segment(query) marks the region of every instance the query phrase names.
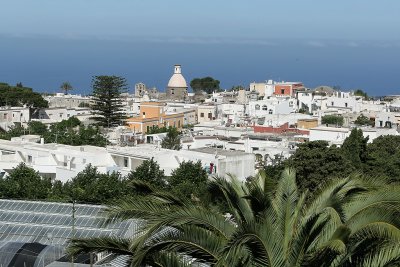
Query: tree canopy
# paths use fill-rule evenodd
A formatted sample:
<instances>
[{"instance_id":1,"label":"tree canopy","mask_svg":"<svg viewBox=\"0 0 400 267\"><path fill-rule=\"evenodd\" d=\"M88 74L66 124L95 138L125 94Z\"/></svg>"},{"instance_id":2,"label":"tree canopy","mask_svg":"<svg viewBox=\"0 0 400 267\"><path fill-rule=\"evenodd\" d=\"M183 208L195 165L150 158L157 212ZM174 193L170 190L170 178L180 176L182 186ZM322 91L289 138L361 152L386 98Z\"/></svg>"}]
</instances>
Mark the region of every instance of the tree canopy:
<instances>
[{"instance_id":1,"label":"tree canopy","mask_svg":"<svg viewBox=\"0 0 400 267\"><path fill-rule=\"evenodd\" d=\"M119 173L115 172L105 174L98 171L96 167L94 167L89 164L86 168L70 181L67 182L64 186L67 198L75 200L79 202L99 204L111 202L123 196L126 189L123 179Z\"/></svg>"},{"instance_id":2,"label":"tree canopy","mask_svg":"<svg viewBox=\"0 0 400 267\"><path fill-rule=\"evenodd\" d=\"M0 180L1 196L3 198L26 199L44 199L48 198L51 192L52 185L50 177L41 177L36 171L22 163L21 163L9 173L9 175L4 178Z\"/></svg>"},{"instance_id":3,"label":"tree canopy","mask_svg":"<svg viewBox=\"0 0 400 267\"><path fill-rule=\"evenodd\" d=\"M146 160L134 170L129 173L127 177L128 181L139 181L146 182L153 186L160 188L164 188L167 186L166 179L165 175L163 170L161 170L159 165L152 157L150 160Z\"/></svg>"},{"instance_id":4,"label":"tree canopy","mask_svg":"<svg viewBox=\"0 0 400 267\"><path fill-rule=\"evenodd\" d=\"M324 115L326 116L322 116L321 122L322 124L326 124L338 126L342 126L344 122L344 118L342 116L336 115Z\"/></svg>"},{"instance_id":5,"label":"tree canopy","mask_svg":"<svg viewBox=\"0 0 400 267\"><path fill-rule=\"evenodd\" d=\"M295 152L288 160L284 162L284 166L293 167L297 174L297 182L300 190L303 191L307 190L314 191L319 188L320 185L329 181L330 179L340 177L346 177L355 170L351 163L343 154L340 148L333 146L329 146L326 141L313 141L300 144Z\"/></svg>"},{"instance_id":6,"label":"tree canopy","mask_svg":"<svg viewBox=\"0 0 400 267\"><path fill-rule=\"evenodd\" d=\"M162 148L170 149L175 150L179 150L182 148L181 143L180 133L178 131L175 127L170 127L168 129L166 137L162 140L161 145Z\"/></svg>"},{"instance_id":7,"label":"tree canopy","mask_svg":"<svg viewBox=\"0 0 400 267\"><path fill-rule=\"evenodd\" d=\"M108 127L122 125L126 117L123 111L122 99L121 94L127 92L127 83L125 78L117 76L94 76L92 80L92 98L93 104L90 106L93 110L94 115L93 119L97 121L100 126Z\"/></svg>"},{"instance_id":8,"label":"tree canopy","mask_svg":"<svg viewBox=\"0 0 400 267\"><path fill-rule=\"evenodd\" d=\"M368 100L369 98L368 94L362 90L360 89L358 89L354 91L354 95L357 96L361 96L365 99Z\"/></svg>"},{"instance_id":9,"label":"tree canopy","mask_svg":"<svg viewBox=\"0 0 400 267\"><path fill-rule=\"evenodd\" d=\"M172 172L171 176L168 180L168 183L172 191L176 194L186 198L193 199L203 199L204 196L205 198L208 176L205 170L202 166L200 161L196 162L188 161L184 161L180 163L179 167Z\"/></svg>"},{"instance_id":10,"label":"tree canopy","mask_svg":"<svg viewBox=\"0 0 400 267\"><path fill-rule=\"evenodd\" d=\"M362 164L365 163L367 156L367 145L369 138L367 137L364 138L363 133L361 129L354 128L351 132L350 136L346 138L340 150L342 151L344 156L351 162L353 167L358 170L362 168Z\"/></svg>"},{"instance_id":11,"label":"tree canopy","mask_svg":"<svg viewBox=\"0 0 400 267\"><path fill-rule=\"evenodd\" d=\"M42 95L36 92L33 92L32 88L24 87L23 88L21 83L20 86L11 86L5 83L0 83L0 106L4 106L9 105L7 106L21 107L25 105L31 108L48 108L48 103L42 96Z\"/></svg>"},{"instance_id":12,"label":"tree canopy","mask_svg":"<svg viewBox=\"0 0 400 267\"><path fill-rule=\"evenodd\" d=\"M18 137L25 134L32 134L39 135L44 138L45 143L56 143L77 146L81 145L106 146L108 141L100 131L99 127L88 126L84 126L75 116L68 119L51 125L49 128L44 124L38 121L30 121L27 128L20 126L14 126L8 131L0 134L0 139L4 139L9 140L13 137Z\"/></svg>"},{"instance_id":13,"label":"tree canopy","mask_svg":"<svg viewBox=\"0 0 400 267\"><path fill-rule=\"evenodd\" d=\"M211 77L205 77L203 78L197 78L193 79L190 83L190 85L194 92L198 91L202 91L201 90L209 94L210 94L215 91L219 91L220 89L220 81L215 79Z\"/></svg>"},{"instance_id":14,"label":"tree canopy","mask_svg":"<svg viewBox=\"0 0 400 267\"><path fill-rule=\"evenodd\" d=\"M369 118L362 114L358 116L354 123L359 126L373 126L374 124L374 122L369 119Z\"/></svg>"}]
</instances>

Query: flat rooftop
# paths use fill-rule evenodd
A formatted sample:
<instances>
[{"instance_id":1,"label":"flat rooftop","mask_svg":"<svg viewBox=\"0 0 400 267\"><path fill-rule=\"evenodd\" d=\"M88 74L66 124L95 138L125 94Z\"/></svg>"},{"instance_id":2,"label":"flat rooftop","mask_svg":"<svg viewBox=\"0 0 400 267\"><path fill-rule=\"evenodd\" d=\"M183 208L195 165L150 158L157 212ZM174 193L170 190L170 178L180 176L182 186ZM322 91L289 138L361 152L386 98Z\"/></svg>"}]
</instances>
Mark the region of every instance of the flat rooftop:
<instances>
[{"instance_id":1,"label":"flat rooftop","mask_svg":"<svg viewBox=\"0 0 400 267\"><path fill-rule=\"evenodd\" d=\"M202 153L211 154L215 155L216 154L225 156L229 157L230 156L238 156L247 155L251 155L251 153L246 153L241 151L233 150L227 150L215 148L208 147L204 147L202 148L190 149L189 151L201 152Z\"/></svg>"}]
</instances>

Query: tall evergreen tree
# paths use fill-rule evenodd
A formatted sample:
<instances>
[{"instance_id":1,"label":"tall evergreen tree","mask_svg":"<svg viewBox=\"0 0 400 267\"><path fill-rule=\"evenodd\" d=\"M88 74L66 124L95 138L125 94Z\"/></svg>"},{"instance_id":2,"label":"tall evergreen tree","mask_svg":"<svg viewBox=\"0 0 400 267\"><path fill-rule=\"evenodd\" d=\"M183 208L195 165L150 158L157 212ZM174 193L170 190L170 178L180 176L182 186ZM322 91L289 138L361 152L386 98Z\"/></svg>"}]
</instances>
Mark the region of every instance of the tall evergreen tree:
<instances>
[{"instance_id":1,"label":"tall evergreen tree","mask_svg":"<svg viewBox=\"0 0 400 267\"><path fill-rule=\"evenodd\" d=\"M127 83L125 78L116 76L94 76L92 80L92 89L93 103L92 108L94 112L95 116L92 118L97 121L99 125L108 127L113 126L117 126L122 124L125 118L125 116L122 110L123 105L122 104L121 94L127 92Z\"/></svg>"},{"instance_id":2,"label":"tall evergreen tree","mask_svg":"<svg viewBox=\"0 0 400 267\"><path fill-rule=\"evenodd\" d=\"M162 140L161 147L163 148L175 150L180 150L182 147L180 142L181 140L180 135L178 131L175 127L172 127L168 129L167 136Z\"/></svg>"},{"instance_id":3,"label":"tall evergreen tree","mask_svg":"<svg viewBox=\"0 0 400 267\"><path fill-rule=\"evenodd\" d=\"M367 156L367 149L368 137L364 137L361 129L354 128L351 132L350 137L346 138L341 148L342 151L345 157L352 162L352 164L355 168L359 170L362 168L362 164L365 163Z\"/></svg>"}]
</instances>

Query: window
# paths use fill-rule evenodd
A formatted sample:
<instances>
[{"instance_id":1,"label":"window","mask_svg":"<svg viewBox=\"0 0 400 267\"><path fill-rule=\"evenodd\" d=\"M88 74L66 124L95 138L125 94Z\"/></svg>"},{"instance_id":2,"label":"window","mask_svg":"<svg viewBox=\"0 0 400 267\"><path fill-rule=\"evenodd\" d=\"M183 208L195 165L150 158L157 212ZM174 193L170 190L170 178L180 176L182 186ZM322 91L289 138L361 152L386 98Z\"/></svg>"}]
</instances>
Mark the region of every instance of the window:
<instances>
[{"instance_id":1,"label":"window","mask_svg":"<svg viewBox=\"0 0 400 267\"><path fill-rule=\"evenodd\" d=\"M128 158L126 157L124 157L124 167L128 167Z\"/></svg>"},{"instance_id":2,"label":"window","mask_svg":"<svg viewBox=\"0 0 400 267\"><path fill-rule=\"evenodd\" d=\"M285 94L285 89L281 89L281 94Z\"/></svg>"},{"instance_id":3,"label":"window","mask_svg":"<svg viewBox=\"0 0 400 267\"><path fill-rule=\"evenodd\" d=\"M332 100L331 105L332 106L334 106L334 102Z\"/></svg>"},{"instance_id":4,"label":"window","mask_svg":"<svg viewBox=\"0 0 400 267\"><path fill-rule=\"evenodd\" d=\"M273 114L273 110L271 108L269 111L269 114Z\"/></svg>"},{"instance_id":5,"label":"window","mask_svg":"<svg viewBox=\"0 0 400 267\"><path fill-rule=\"evenodd\" d=\"M347 108L348 107L348 103L345 103L345 107Z\"/></svg>"},{"instance_id":6,"label":"window","mask_svg":"<svg viewBox=\"0 0 400 267\"><path fill-rule=\"evenodd\" d=\"M200 117L204 118L202 117L204 117L204 113L200 113Z\"/></svg>"},{"instance_id":7,"label":"window","mask_svg":"<svg viewBox=\"0 0 400 267\"><path fill-rule=\"evenodd\" d=\"M4 119L7 119L7 114L3 114Z\"/></svg>"},{"instance_id":8,"label":"window","mask_svg":"<svg viewBox=\"0 0 400 267\"><path fill-rule=\"evenodd\" d=\"M143 116L147 115L145 114L147 113L143 112Z\"/></svg>"},{"instance_id":9,"label":"window","mask_svg":"<svg viewBox=\"0 0 400 267\"><path fill-rule=\"evenodd\" d=\"M181 123L179 119L178 124L178 128L182 127L181 126Z\"/></svg>"},{"instance_id":10,"label":"window","mask_svg":"<svg viewBox=\"0 0 400 267\"><path fill-rule=\"evenodd\" d=\"M256 104L258 105L255 105L255 110L260 110L260 105Z\"/></svg>"},{"instance_id":11,"label":"window","mask_svg":"<svg viewBox=\"0 0 400 267\"><path fill-rule=\"evenodd\" d=\"M267 106L265 105L264 105L262 106L262 110L266 110L264 111L268 110Z\"/></svg>"},{"instance_id":12,"label":"window","mask_svg":"<svg viewBox=\"0 0 400 267\"><path fill-rule=\"evenodd\" d=\"M212 112L208 113L208 118L211 119L212 119L212 113L210 113Z\"/></svg>"},{"instance_id":13,"label":"window","mask_svg":"<svg viewBox=\"0 0 400 267\"><path fill-rule=\"evenodd\" d=\"M32 163L32 156L30 155L28 155L28 163Z\"/></svg>"},{"instance_id":14,"label":"window","mask_svg":"<svg viewBox=\"0 0 400 267\"><path fill-rule=\"evenodd\" d=\"M150 130L150 126L147 126L147 132L151 131Z\"/></svg>"}]
</instances>

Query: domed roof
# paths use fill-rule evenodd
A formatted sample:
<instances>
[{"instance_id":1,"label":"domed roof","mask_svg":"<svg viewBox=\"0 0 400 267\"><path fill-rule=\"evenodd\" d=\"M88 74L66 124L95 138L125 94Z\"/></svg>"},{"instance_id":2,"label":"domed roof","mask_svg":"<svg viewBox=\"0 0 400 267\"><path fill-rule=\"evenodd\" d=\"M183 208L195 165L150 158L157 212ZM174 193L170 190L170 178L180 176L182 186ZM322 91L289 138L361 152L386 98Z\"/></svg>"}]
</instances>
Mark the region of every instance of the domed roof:
<instances>
[{"instance_id":1,"label":"domed roof","mask_svg":"<svg viewBox=\"0 0 400 267\"><path fill-rule=\"evenodd\" d=\"M170 79L168 83L168 87L171 88L186 88L188 87L185 79L181 73L181 66L179 65L175 65L174 68L174 73Z\"/></svg>"}]
</instances>

